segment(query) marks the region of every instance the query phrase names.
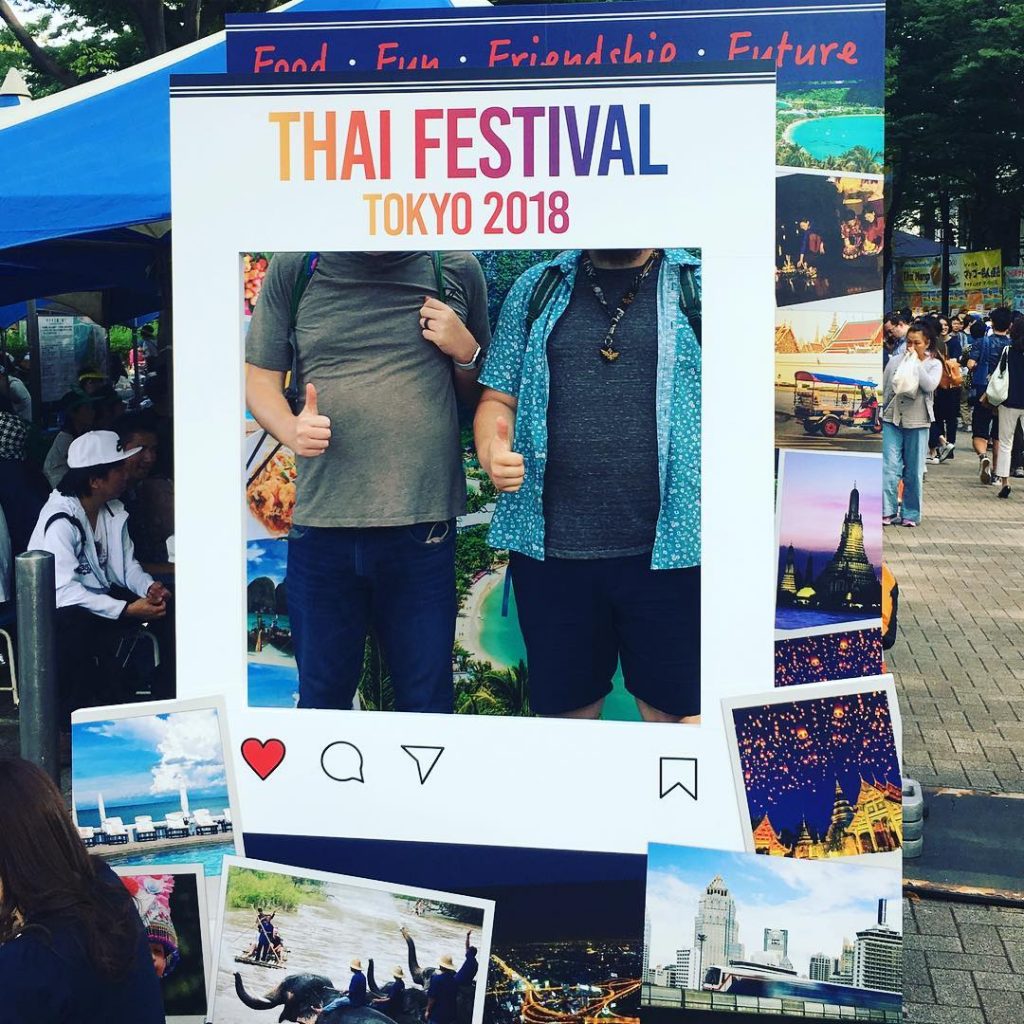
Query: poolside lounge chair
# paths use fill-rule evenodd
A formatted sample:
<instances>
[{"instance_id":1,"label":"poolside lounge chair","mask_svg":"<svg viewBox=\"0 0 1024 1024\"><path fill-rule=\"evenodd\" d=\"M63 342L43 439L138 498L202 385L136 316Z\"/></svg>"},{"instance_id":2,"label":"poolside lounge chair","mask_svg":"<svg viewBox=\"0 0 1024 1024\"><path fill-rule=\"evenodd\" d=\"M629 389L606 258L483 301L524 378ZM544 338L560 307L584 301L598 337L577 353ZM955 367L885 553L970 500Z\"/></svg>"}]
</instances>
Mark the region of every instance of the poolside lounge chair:
<instances>
[{"instance_id":1,"label":"poolside lounge chair","mask_svg":"<svg viewBox=\"0 0 1024 1024\"><path fill-rule=\"evenodd\" d=\"M194 813L194 824L197 835L213 835L220 832L220 826L218 822L212 818L207 809L197 809Z\"/></svg>"},{"instance_id":2,"label":"poolside lounge chair","mask_svg":"<svg viewBox=\"0 0 1024 1024\"><path fill-rule=\"evenodd\" d=\"M102 830L106 837L106 843L112 845L128 844L129 840L129 833L120 817L103 818L102 826Z\"/></svg>"},{"instance_id":3,"label":"poolside lounge chair","mask_svg":"<svg viewBox=\"0 0 1024 1024\"><path fill-rule=\"evenodd\" d=\"M181 812L173 812L167 815L165 824L166 830L166 834L168 838L184 838L189 836L190 832L189 828Z\"/></svg>"},{"instance_id":4,"label":"poolside lounge chair","mask_svg":"<svg viewBox=\"0 0 1024 1024\"><path fill-rule=\"evenodd\" d=\"M134 837L136 842L142 842L155 841L157 837L156 829L151 816L136 816L134 823Z\"/></svg>"},{"instance_id":5,"label":"poolside lounge chair","mask_svg":"<svg viewBox=\"0 0 1024 1024\"><path fill-rule=\"evenodd\" d=\"M92 847L96 846L99 840L96 829L92 827L87 827L79 826L78 831L83 843L86 847Z\"/></svg>"},{"instance_id":6,"label":"poolside lounge chair","mask_svg":"<svg viewBox=\"0 0 1024 1024\"><path fill-rule=\"evenodd\" d=\"M222 830L226 833L233 831L233 825L230 808L224 808L223 813L220 819Z\"/></svg>"}]
</instances>

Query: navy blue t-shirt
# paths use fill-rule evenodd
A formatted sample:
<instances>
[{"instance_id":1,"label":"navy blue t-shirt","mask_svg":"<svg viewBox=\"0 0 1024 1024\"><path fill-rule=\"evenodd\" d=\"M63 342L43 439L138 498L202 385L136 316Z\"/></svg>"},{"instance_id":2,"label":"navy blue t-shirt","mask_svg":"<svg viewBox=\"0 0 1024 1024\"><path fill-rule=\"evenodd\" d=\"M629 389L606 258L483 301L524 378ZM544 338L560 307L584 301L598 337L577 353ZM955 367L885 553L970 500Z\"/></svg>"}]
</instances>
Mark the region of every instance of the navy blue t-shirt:
<instances>
[{"instance_id":1,"label":"navy blue t-shirt","mask_svg":"<svg viewBox=\"0 0 1024 1024\"><path fill-rule=\"evenodd\" d=\"M367 985L365 975L360 972L354 972L350 981L348 992L350 1005L358 1007L367 1004Z\"/></svg>"},{"instance_id":2,"label":"navy blue t-shirt","mask_svg":"<svg viewBox=\"0 0 1024 1024\"><path fill-rule=\"evenodd\" d=\"M478 971L478 963L476 955L471 953L467 952L465 961L456 974L456 980L459 985L467 984L473 981Z\"/></svg>"},{"instance_id":3,"label":"navy blue t-shirt","mask_svg":"<svg viewBox=\"0 0 1024 1024\"><path fill-rule=\"evenodd\" d=\"M0 946L0 1024L164 1024L165 1017L161 992L145 934L140 925L139 940L134 961L128 974L113 980L101 975L90 962L77 926L67 922L47 922L49 937L30 931ZM105 872L123 892L127 901L131 896L108 867Z\"/></svg>"},{"instance_id":4,"label":"navy blue t-shirt","mask_svg":"<svg viewBox=\"0 0 1024 1024\"><path fill-rule=\"evenodd\" d=\"M441 970L433 975L428 990L428 998L434 1002L427 1019L433 1024L453 1024L456 1019L458 986L454 972Z\"/></svg>"}]
</instances>

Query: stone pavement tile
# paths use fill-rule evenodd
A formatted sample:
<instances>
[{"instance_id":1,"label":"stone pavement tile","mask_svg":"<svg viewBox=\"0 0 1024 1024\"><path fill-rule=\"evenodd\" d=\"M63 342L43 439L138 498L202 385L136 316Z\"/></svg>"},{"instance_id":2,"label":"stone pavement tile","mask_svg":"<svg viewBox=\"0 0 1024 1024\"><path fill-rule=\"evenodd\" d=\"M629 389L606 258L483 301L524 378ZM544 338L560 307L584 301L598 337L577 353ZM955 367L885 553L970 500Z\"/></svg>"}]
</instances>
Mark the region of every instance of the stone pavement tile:
<instances>
[{"instance_id":1,"label":"stone pavement tile","mask_svg":"<svg viewBox=\"0 0 1024 1024\"><path fill-rule=\"evenodd\" d=\"M1019 992L983 990L979 992L985 1017L987 1024L1020 1024L1024 1019L1024 996Z\"/></svg>"},{"instance_id":2,"label":"stone pavement tile","mask_svg":"<svg viewBox=\"0 0 1024 1024\"><path fill-rule=\"evenodd\" d=\"M932 983L924 952L913 949L908 937L904 949L903 973L905 982L917 985L928 986Z\"/></svg>"},{"instance_id":3,"label":"stone pavement tile","mask_svg":"<svg viewBox=\"0 0 1024 1024\"><path fill-rule=\"evenodd\" d=\"M930 954L934 952L939 953L947 953L954 952L959 953L963 951L960 935L942 935L920 934L914 937L913 948L927 952L927 962L931 964L935 963ZM941 962L938 966L942 966Z\"/></svg>"},{"instance_id":4,"label":"stone pavement tile","mask_svg":"<svg viewBox=\"0 0 1024 1024\"><path fill-rule=\"evenodd\" d=\"M930 986L923 986L919 985L905 984L903 990L903 997L906 1003L934 1004L934 993ZM999 993L1000 996L1005 993Z\"/></svg>"},{"instance_id":5,"label":"stone pavement tile","mask_svg":"<svg viewBox=\"0 0 1024 1024\"><path fill-rule=\"evenodd\" d=\"M913 905L913 913L921 935L943 935L960 937L953 915L950 904L935 902L916 901Z\"/></svg>"},{"instance_id":6,"label":"stone pavement tile","mask_svg":"<svg viewBox=\"0 0 1024 1024\"><path fill-rule=\"evenodd\" d=\"M930 968L940 968L945 970L966 972L977 971L1008 973L1015 973L1015 968L1006 955L988 955L975 953L953 952L935 949L926 951L926 962Z\"/></svg>"},{"instance_id":7,"label":"stone pavement tile","mask_svg":"<svg viewBox=\"0 0 1024 1024\"><path fill-rule=\"evenodd\" d=\"M971 1008L911 1003L904 1002L904 1015L909 1024L987 1024L981 1008Z\"/></svg>"},{"instance_id":8,"label":"stone pavement tile","mask_svg":"<svg viewBox=\"0 0 1024 1024\"><path fill-rule=\"evenodd\" d=\"M1002 991L1011 991L1024 992L1024 974L996 973L983 972L979 971L971 975L979 991L984 989Z\"/></svg>"},{"instance_id":9,"label":"stone pavement tile","mask_svg":"<svg viewBox=\"0 0 1024 1024\"><path fill-rule=\"evenodd\" d=\"M964 950L969 953L989 954L998 955L1004 952L1004 946L1001 938L994 925L984 925L972 923L960 928L960 939Z\"/></svg>"},{"instance_id":10,"label":"stone pavement tile","mask_svg":"<svg viewBox=\"0 0 1024 1024\"><path fill-rule=\"evenodd\" d=\"M930 968L930 974L938 1005L965 1007L980 1006L980 1000L974 982L974 974L964 971Z\"/></svg>"}]
</instances>

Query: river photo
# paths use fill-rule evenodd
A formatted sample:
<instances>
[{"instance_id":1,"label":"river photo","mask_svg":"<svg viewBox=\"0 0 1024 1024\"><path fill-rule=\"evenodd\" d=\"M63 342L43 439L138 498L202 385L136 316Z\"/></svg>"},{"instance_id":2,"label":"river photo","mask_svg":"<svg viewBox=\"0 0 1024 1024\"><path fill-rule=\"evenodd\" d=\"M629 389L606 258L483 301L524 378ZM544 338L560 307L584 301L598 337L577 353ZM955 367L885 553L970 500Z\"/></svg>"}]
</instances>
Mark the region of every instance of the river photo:
<instances>
[{"instance_id":1,"label":"river photo","mask_svg":"<svg viewBox=\"0 0 1024 1024\"><path fill-rule=\"evenodd\" d=\"M314 873L295 875L278 870L264 870L233 863L229 867L219 944L213 1008L217 1024L243 1024L276 1020L281 1009L266 1015L243 1004L235 990L236 971L249 995L262 998L287 979L305 974L326 976L341 993L349 987L352 960L359 960L366 972L372 959L376 984L382 987L393 979L395 968L402 967L407 993L420 989L445 956L459 968L467 957L467 943L476 948L478 961L484 968L478 979L482 986L489 954L493 905L487 901L443 893L393 887L380 882ZM259 910L270 919L270 927L279 939L278 955L256 956ZM473 1022L480 1020L483 990L473 1004Z\"/></svg>"}]
</instances>

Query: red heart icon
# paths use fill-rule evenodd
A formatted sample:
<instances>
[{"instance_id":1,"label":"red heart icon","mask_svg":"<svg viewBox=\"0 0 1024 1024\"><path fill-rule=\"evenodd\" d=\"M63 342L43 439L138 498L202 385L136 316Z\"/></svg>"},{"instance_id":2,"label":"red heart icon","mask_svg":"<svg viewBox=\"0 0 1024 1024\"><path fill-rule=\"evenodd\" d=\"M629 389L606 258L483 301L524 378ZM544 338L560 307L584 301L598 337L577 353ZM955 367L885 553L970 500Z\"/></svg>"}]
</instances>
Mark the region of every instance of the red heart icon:
<instances>
[{"instance_id":1,"label":"red heart icon","mask_svg":"<svg viewBox=\"0 0 1024 1024\"><path fill-rule=\"evenodd\" d=\"M286 751L284 743L278 739L271 739L264 741L254 738L247 738L241 745L242 756L246 763L261 780L265 780L277 769L284 759Z\"/></svg>"}]
</instances>

